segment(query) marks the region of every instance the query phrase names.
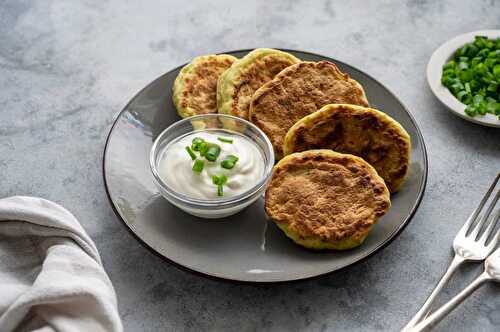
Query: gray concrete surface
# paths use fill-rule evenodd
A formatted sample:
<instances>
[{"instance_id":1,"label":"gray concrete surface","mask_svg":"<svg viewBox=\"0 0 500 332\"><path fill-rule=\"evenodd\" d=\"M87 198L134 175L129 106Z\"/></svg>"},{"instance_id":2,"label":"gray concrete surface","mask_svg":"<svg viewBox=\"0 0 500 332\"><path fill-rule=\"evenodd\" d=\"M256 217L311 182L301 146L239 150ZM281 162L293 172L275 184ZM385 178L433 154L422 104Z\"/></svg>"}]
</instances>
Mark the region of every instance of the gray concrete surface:
<instances>
[{"instance_id":1,"label":"gray concrete surface","mask_svg":"<svg viewBox=\"0 0 500 332\"><path fill-rule=\"evenodd\" d=\"M447 39L465 32L488 28L500 28L500 2L496 1L200 1L37 1L1 0L0 8L0 197L19 194L40 196L61 203L75 214L96 242L117 292L124 325L128 331L223 331L396 331L414 314L438 279L451 258L450 245L455 234L500 167L500 130L478 126L453 116L433 97L425 81L425 68L432 51ZM149 81L196 55L250 47L276 47L302 49L331 56L360 68L378 79L400 97L418 121L427 144L430 161L430 170L426 195L413 221L392 244L367 261L322 279L285 285L263 287L236 285L208 280L179 270L149 252L131 237L112 212L104 191L101 170L101 158L106 135L114 118L131 97ZM442 331L500 331L500 286L488 285L479 290L436 329ZM480 265L464 268L443 295L443 300L453 295L480 271Z\"/></svg>"}]
</instances>

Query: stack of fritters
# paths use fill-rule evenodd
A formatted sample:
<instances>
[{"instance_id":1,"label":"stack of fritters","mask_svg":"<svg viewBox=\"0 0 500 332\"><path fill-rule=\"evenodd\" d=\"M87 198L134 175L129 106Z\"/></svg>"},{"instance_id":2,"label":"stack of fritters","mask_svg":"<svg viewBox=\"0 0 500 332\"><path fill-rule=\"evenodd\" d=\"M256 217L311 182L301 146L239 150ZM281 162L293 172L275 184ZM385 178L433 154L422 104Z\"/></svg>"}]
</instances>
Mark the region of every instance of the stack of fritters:
<instances>
[{"instance_id":1,"label":"stack of fritters","mask_svg":"<svg viewBox=\"0 0 500 332\"><path fill-rule=\"evenodd\" d=\"M179 114L183 118L195 115L218 112L248 119L249 106L254 92L267 82L273 79L276 75L289 66L300 62L299 59L288 53L278 50L261 48L253 50L241 59L226 54L201 56L197 57L190 63L182 68L173 86L173 100Z\"/></svg>"},{"instance_id":2,"label":"stack of fritters","mask_svg":"<svg viewBox=\"0 0 500 332\"><path fill-rule=\"evenodd\" d=\"M408 172L411 148L409 135L399 123L384 113L370 108L363 88L359 83L340 71L336 65L328 61L312 62L301 61L289 53L271 49L256 49L240 59L227 55L214 55L199 57L182 69L174 85L174 103L181 117L218 112L248 119L264 131L273 144L276 159L282 159L275 167L272 178L266 193L266 212L287 235L300 245L313 249L348 249L360 245L376 222L390 208L390 194L400 189Z\"/></svg>"}]
</instances>

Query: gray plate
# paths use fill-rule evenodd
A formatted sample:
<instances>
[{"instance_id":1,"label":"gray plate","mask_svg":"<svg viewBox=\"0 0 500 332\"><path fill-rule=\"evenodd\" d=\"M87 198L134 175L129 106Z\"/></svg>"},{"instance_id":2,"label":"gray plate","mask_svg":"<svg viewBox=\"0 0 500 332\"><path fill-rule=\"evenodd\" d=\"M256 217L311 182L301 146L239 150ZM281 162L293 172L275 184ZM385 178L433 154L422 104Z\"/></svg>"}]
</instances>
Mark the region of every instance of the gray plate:
<instances>
[{"instance_id":1,"label":"gray plate","mask_svg":"<svg viewBox=\"0 0 500 332\"><path fill-rule=\"evenodd\" d=\"M103 166L104 180L109 199L117 215L136 237L147 247L176 265L207 276L242 282L281 282L305 279L329 273L359 261L379 250L398 234L409 221L420 203L425 187L427 175L427 157L423 139L415 121L399 100L386 88L368 75L344 63L322 56L305 52L286 50L301 59L313 61L326 60L335 62L342 71L346 72L364 86L368 99L373 107L382 110L401 123L411 136L412 144L412 155L409 177L401 191L392 196L392 206L388 214L380 220L362 246L349 251L339 252L311 252L296 245L286 237L272 222L268 222L264 212L262 199L239 214L217 221L204 220L188 215L168 203L156 190L148 164L150 148L157 135L165 128L179 119L171 100L171 87L181 67L174 69L155 80L136 95L119 115L110 131L105 148ZM243 57L249 50L227 52L237 57Z\"/></svg>"}]
</instances>

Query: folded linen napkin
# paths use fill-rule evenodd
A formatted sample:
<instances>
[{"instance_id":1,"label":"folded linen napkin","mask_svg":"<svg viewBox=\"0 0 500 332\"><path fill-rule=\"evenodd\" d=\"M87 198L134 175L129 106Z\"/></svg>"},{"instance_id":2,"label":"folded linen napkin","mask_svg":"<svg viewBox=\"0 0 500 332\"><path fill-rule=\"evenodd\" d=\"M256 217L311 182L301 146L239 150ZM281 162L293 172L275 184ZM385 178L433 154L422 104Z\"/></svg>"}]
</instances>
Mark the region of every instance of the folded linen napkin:
<instances>
[{"instance_id":1,"label":"folded linen napkin","mask_svg":"<svg viewBox=\"0 0 500 332\"><path fill-rule=\"evenodd\" d=\"M16 196L0 200L0 331L71 331L97 331L122 331L122 325L118 314L116 296L112 285L103 267L95 244L72 214L55 203L39 198Z\"/></svg>"}]
</instances>

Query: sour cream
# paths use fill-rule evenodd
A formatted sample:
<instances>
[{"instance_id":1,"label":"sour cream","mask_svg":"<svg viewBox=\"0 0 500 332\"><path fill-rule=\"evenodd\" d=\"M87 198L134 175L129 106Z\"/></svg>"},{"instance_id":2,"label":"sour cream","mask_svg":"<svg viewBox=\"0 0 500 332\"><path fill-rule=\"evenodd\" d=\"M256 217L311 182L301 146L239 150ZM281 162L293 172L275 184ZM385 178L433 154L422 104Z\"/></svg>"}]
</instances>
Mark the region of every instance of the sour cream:
<instances>
[{"instance_id":1,"label":"sour cream","mask_svg":"<svg viewBox=\"0 0 500 332\"><path fill-rule=\"evenodd\" d=\"M172 142L163 149L158 166L158 174L169 187L178 192L192 198L203 199L226 199L243 193L255 186L263 178L265 165L263 155L254 142L243 136L225 131L200 131L182 137ZM221 151L216 161L212 162L202 157L195 151L197 158L204 161L204 169L199 173L192 171L194 162L186 150L186 146L191 147L192 140L197 137L201 138L208 142L220 145ZM223 197L217 196L217 186L212 183L212 176L226 175L227 181L223 186ZM220 163L229 155L233 155L239 158L235 165L232 169L224 169ZM232 143L223 142L217 139L221 137L231 139Z\"/></svg>"}]
</instances>

